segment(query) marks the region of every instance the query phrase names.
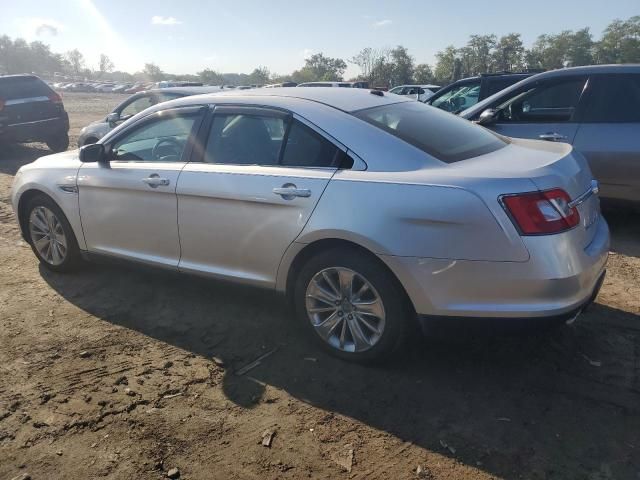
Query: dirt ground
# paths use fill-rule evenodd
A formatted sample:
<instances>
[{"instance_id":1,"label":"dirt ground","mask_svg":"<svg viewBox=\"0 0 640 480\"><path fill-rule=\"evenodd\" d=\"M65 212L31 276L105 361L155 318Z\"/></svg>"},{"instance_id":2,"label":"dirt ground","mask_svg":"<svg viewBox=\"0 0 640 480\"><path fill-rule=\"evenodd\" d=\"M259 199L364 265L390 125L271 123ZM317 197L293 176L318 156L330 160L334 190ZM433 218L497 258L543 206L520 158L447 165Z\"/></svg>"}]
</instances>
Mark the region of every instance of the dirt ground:
<instances>
[{"instance_id":1,"label":"dirt ground","mask_svg":"<svg viewBox=\"0 0 640 480\"><path fill-rule=\"evenodd\" d=\"M401 356L378 367L351 366L314 350L279 300L269 292L132 267L93 265L74 275L54 274L41 268L20 235L8 200L12 178L19 166L49 152L41 144L7 147L0 154L0 480L27 474L33 479L161 479L177 467L182 479L354 478L359 479L640 479L640 215L620 211L608 217L614 237L607 278L595 305L573 325L550 331L528 330L508 334L500 329L460 326L432 339L415 339ZM68 94L63 98L71 117L73 138L90 121L104 116L122 97L105 94ZM272 351L258 366L241 375L243 366ZM261 444L265 431L274 432L270 448Z\"/></svg>"}]
</instances>

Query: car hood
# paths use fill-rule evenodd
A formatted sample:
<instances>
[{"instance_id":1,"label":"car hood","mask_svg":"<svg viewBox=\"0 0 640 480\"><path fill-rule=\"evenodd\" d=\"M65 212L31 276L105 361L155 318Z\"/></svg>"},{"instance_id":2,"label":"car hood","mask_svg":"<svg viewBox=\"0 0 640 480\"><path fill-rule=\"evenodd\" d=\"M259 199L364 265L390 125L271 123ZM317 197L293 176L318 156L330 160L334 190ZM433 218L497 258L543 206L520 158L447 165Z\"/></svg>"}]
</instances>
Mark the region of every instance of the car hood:
<instances>
[{"instance_id":1,"label":"car hood","mask_svg":"<svg viewBox=\"0 0 640 480\"><path fill-rule=\"evenodd\" d=\"M23 166L20 170L24 171L32 169L60 169L79 168L81 164L79 157L79 150L73 150L41 157L29 164Z\"/></svg>"}]
</instances>

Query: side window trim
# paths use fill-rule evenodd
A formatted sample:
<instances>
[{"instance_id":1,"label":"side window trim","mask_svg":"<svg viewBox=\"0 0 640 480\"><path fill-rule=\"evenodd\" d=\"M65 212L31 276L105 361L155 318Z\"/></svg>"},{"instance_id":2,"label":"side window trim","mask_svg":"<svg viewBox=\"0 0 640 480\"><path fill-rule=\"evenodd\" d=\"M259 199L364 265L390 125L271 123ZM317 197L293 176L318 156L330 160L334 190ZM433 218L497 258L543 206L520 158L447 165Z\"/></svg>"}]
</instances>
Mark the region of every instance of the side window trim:
<instances>
[{"instance_id":1,"label":"side window trim","mask_svg":"<svg viewBox=\"0 0 640 480\"><path fill-rule=\"evenodd\" d=\"M195 150L196 133L200 131L206 107L201 104L196 106L174 107L174 108L157 111L151 114L141 118L109 139L104 143L106 152L111 152L113 145L127 135L147 125L156 121L169 112L175 112L177 116L195 115L197 117L191 130L180 161L174 163L187 163ZM137 160L136 163L146 163L153 164L153 161ZM131 163L133 161L121 160L111 160L115 162Z\"/></svg>"}]
</instances>

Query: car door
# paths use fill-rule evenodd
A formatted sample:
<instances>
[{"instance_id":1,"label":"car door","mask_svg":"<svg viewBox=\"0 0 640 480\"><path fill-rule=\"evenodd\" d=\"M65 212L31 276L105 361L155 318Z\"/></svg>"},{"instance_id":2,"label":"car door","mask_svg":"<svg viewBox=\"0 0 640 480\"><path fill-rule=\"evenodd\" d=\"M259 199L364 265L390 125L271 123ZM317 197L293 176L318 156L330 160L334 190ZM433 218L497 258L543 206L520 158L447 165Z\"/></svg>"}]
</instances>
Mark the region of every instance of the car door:
<instances>
[{"instance_id":1,"label":"car door","mask_svg":"<svg viewBox=\"0 0 640 480\"><path fill-rule=\"evenodd\" d=\"M203 114L203 107L187 107L161 111L144 118L112 137L106 138L104 142L109 162L98 164L84 163L79 172L78 181L80 216L88 252L139 260L168 267L177 267L180 255L177 220L177 201L175 191L179 175L191 150L192 135L197 129Z\"/></svg>"},{"instance_id":2,"label":"car door","mask_svg":"<svg viewBox=\"0 0 640 480\"><path fill-rule=\"evenodd\" d=\"M286 249L301 232L337 167L344 152L299 118L283 111L266 108L217 106L208 126L204 126L203 153L199 162L190 162L183 170L177 187L179 228L182 253L179 269L265 286L274 286L278 266Z\"/></svg>"},{"instance_id":3,"label":"car door","mask_svg":"<svg viewBox=\"0 0 640 480\"><path fill-rule=\"evenodd\" d=\"M586 156L595 177L600 181L601 196L611 198L640 202L640 74L602 74L591 77L588 88L586 104L579 129L574 141L574 147Z\"/></svg>"},{"instance_id":4,"label":"car door","mask_svg":"<svg viewBox=\"0 0 640 480\"><path fill-rule=\"evenodd\" d=\"M487 126L496 132L507 136L572 143L578 128L578 110L581 97L587 81L587 76L569 76L556 79L550 79L533 82L497 100L494 108L498 109L495 122Z\"/></svg>"}]
</instances>

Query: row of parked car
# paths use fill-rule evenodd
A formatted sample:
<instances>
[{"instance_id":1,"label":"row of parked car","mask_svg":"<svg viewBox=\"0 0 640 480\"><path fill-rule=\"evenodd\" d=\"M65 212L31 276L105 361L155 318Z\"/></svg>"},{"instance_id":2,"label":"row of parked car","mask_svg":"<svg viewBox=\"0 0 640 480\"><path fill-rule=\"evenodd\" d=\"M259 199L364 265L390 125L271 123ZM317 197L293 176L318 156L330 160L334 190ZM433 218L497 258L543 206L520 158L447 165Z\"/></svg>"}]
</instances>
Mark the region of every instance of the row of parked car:
<instances>
[{"instance_id":1,"label":"row of parked car","mask_svg":"<svg viewBox=\"0 0 640 480\"><path fill-rule=\"evenodd\" d=\"M50 83L51 87L59 91L68 92L86 92L109 93L126 93L130 94L154 88L164 88L186 86L202 86L201 82L174 81L163 81L159 82L114 83L112 82L103 83L97 82L62 82Z\"/></svg>"}]
</instances>

